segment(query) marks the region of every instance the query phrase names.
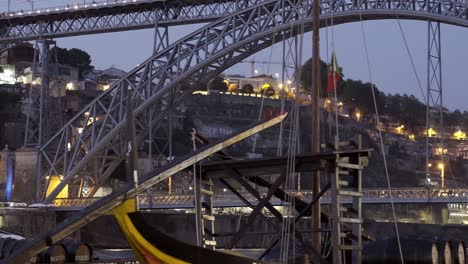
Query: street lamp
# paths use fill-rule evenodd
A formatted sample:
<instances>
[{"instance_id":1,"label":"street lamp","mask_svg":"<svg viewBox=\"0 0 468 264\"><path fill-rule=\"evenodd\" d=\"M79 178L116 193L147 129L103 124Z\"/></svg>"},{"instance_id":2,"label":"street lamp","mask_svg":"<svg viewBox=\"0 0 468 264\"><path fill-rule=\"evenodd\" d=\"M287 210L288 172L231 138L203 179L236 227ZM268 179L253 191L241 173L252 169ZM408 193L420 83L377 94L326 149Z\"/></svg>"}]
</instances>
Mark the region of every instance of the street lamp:
<instances>
[{"instance_id":1,"label":"street lamp","mask_svg":"<svg viewBox=\"0 0 468 264\"><path fill-rule=\"evenodd\" d=\"M440 163L439 162L438 167L441 171L441 187L444 188L445 186L445 178L444 171L445 173L444 169L444 165L443 163Z\"/></svg>"}]
</instances>

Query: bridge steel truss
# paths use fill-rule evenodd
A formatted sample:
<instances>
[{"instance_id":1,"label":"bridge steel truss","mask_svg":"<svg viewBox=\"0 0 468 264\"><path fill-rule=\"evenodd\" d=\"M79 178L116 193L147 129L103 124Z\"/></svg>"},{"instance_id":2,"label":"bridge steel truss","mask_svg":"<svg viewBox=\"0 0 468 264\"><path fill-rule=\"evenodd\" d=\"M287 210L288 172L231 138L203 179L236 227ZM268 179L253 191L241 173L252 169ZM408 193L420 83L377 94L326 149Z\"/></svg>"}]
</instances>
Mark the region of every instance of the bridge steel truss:
<instances>
[{"instance_id":1,"label":"bridge steel truss","mask_svg":"<svg viewBox=\"0 0 468 264\"><path fill-rule=\"evenodd\" d=\"M151 28L157 23L161 26L168 26L212 22L234 12L266 2L265 0L206 1L189 2L185 1L159 1L150 0L143 2L122 4L103 7L90 7L85 9L62 11L50 11L46 13L24 14L0 18L0 43L62 37ZM379 16L394 17L417 19L421 16L433 21L437 21L464 26L467 15L466 5L463 1L447 0L428 1L424 0L407 0L403 1L389 0L322 0L321 8L321 14L327 14L333 11L338 15L349 13L362 14L364 19L378 18ZM390 9L396 11L392 16ZM356 21L355 17L352 21Z\"/></svg>"},{"instance_id":2,"label":"bridge steel truss","mask_svg":"<svg viewBox=\"0 0 468 264\"><path fill-rule=\"evenodd\" d=\"M39 13L18 15L11 17L0 18L0 43L31 40L42 38L53 38L82 35L152 28L157 24L165 27L179 25L201 23L213 21L241 9L253 6L266 0L218 1L198 1L194 2L184 1L159 1L150 0L143 2L131 3L101 7L90 7L85 9Z\"/></svg>"},{"instance_id":3,"label":"bridge steel truss","mask_svg":"<svg viewBox=\"0 0 468 264\"><path fill-rule=\"evenodd\" d=\"M436 22L428 21L428 30L427 65L427 74L426 109L426 169L426 181L430 181L429 169L430 159L433 153L430 153L429 144L430 138L429 129L436 128L437 134L432 142L436 147L438 143L442 150L440 154L443 161L444 157L444 143L445 133L443 113L443 93L442 70L441 33L441 27L440 22ZM444 187L444 179L441 180L442 187Z\"/></svg>"},{"instance_id":4,"label":"bridge steel truss","mask_svg":"<svg viewBox=\"0 0 468 264\"><path fill-rule=\"evenodd\" d=\"M45 202L50 203L66 185L79 181L85 176L93 179L96 188L106 180L122 160L124 150L123 129L126 122L125 114L126 97L123 92L126 87L132 86L134 93L133 101L135 112L137 136L142 137L147 134L149 125L145 116L149 110L153 112L153 123L157 123L167 115L169 94L174 94L173 101L175 106L201 84L207 82L221 72L257 52L285 39L301 33L295 26L305 24L304 32L310 31L312 4L310 0L301 1L277 0L264 2L229 15L196 31L176 42L139 65L81 111L48 141L40 150L44 169L44 178L48 175L63 175L64 179L47 198L43 196ZM337 0L321 2L321 25L333 14L336 24L360 20L361 15L364 19L384 19L391 18L428 20L429 19L466 27L468 24L465 5L459 2L445 1L428 2L424 1L355 1ZM82 131L78 131L79 124L85 124Z\"/></svg>"}]
</instances>

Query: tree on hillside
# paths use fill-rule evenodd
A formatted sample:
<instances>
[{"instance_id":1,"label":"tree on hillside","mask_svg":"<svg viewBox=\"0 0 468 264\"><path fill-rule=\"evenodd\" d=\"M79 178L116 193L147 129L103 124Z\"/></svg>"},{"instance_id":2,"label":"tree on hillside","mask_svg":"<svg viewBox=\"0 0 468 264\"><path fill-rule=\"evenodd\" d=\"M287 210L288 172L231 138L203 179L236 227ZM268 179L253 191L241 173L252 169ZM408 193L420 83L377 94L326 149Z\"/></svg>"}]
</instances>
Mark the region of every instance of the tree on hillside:
<instances>
[{"instance_id":1,"label":"tree on hillside","mask_svg":"<svg viewBox=\"0 0 468 264\"><path fill-rule=\"evenodd\" d=\"M407 94L403 94L399 99L400 100L399 104L401 105L401 112L397 115L402 123L406 125L409 128L414 131L417 126L422 126L425 124L426 114L426 105L421 102L413 95L408 96Z\"/></svg>"},{"instance_id":2,"label":"tree on hillside","mask_svg":"<svg viewBox=\"0 0 468 264\"><path fill-rule=\"evenodd\" d=\"M210 90L216 90L221 92L225 92L228 91L228 87L223 77L219 76L217 76L211 80L208 86Z\"/></svg>"},{"instance_id":3,"label":"tree on hillside","mask_svg":"<svg viewBox=\"0 0 468 264\"><path fill-rule=\"evenodd\" d=\"M86 52L82 50L74 48L70 49L61 48L56 46L55 50L57 53L57 57L58 63L72 66L78 68L79 74L79 78L82 79L87 73L91 72L94 68L91 64L92 61L90 55Z\"/></svg>"},{"instance_id":4,"label":"tree on hillside","mask_svg":"<svg viewBox=\"0 0 468 264\"><path fill-rule=\"evenodd\" d=\"M248 84L250 83L243 85L243 86L240 91L242 93L246 93L250 94L254 93L254 86L253 88L252 84Z\"/></svg>"},{"instance_id":5,"label":"tree on hillside","mask_svg":"<svg viewBox=\"0 0 468 264\"><path fill-rule=\"evenodd\" d=\"M301 83L304 90L308 92L312 92L312 59L310 59L305 62L301 68ZM326 96L327 78L327 65L324 61L320 60L321 85L321 94L322 98L325 94Z\"/></svg>"},{"instance_id":6,"label":"tree on hillside","mask_svg":"<svg viewBox=\"0 0 468 264\"><path fill-rule=\"evenodd\" d=\"M375 113L372 92L371 88L373 87L375 93L377 104L379 110L383 109L384 105L384 95L378 89L375 85L373 86L369 83L364 83L360 80L356 81L357 80L346 79L339 87L338 94L341 94L341 99L344 101L352 101L355 105L366 113Z\"/></svg>"}]
</instances>

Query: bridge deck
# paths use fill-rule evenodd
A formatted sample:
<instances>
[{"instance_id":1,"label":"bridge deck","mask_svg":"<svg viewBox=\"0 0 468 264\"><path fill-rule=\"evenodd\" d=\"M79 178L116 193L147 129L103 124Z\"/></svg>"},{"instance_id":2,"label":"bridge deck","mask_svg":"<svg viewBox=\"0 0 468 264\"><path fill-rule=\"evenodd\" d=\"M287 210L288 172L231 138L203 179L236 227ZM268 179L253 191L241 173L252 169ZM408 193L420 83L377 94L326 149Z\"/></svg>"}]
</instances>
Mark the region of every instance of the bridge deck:
<instances>
[{"instance_id":1,"label":"bridge deck","mask_svg":"<svg viewBox=\"0 0 468 264\"><path fill-rule=\"evenodd\" d=\"M387 189L376 189L364 189L362 203L369 204L387 204L392 202L397 203L415 204L420 203L468 203L468 189L450 189L406 188L392 189L392 193ZM194 198L192 194L170 194L158 193L160 194L150 195L144 194L140 196L140 208L145 209L184 209L193 208ZM79 210L95 202L98 198L82 198L80 199L55 199L54 204L57 210L62 211L68 211ZM219 193L214 195L214 206L218 208L229 207L243 207L246 205L234 195L227 193ZM311 201L313 196L312 191L295 191L290 193L306 201ZM327 192L320 201L323 204L331 204L331 192ZM250 193L243 193L244 197L253 204L259 202ZM276 198L272 198L271 203L278 206L287 204ZM343 203L350 203L351 201L345 201Z\"/></svg>"}]
</instances>

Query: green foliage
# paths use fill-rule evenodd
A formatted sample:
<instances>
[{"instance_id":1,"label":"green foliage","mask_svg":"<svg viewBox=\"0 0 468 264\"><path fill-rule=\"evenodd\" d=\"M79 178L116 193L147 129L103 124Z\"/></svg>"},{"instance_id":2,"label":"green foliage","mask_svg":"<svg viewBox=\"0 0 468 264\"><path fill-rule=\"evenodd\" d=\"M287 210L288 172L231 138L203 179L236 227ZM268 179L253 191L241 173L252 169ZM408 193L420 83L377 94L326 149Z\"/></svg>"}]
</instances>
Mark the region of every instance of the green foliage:
<instances>
[{"instance_id":1,"label":"green foliage","mask_svg":"<svg viewBox=\"0 0 468 264\"><path fill-rule=\"evenodd\" d=\"M211 81L208 86L210 90L216 90L222 92L226 92L228 89L228 87L226 83L222 77L220 76L218 76L211 80Z\"/></svg>"},{"instance_id":2,"label":"green foliage","mask_svg":"<svg viewBox=\"0 0 468 264\"><path fill-rule=\"evenodd\" d=\"M413 95L408 96L407 94L400 95L398 94L393 95L389 93L385 98L385 107L383 113L387 115L395 117L397 119L407 127L413 130L418 126L424 126L426 117L426 108L425 104L421 102Z\"/></svg>"},{"instance_id":3,"label":"green foliage","mask_svg":"<svg viewBox=\"0 0 468 264\"><path fill-rule=\"evenodd\" d=\"M250 84L247 84L243 85L243 86L240 91L242 93L246 93L250 94L254 93L254 87Z\"/></svg>"},{"instance_id":4,"label":"green foliage","mask_svg":"<svg viewBox=\"0 0 468 264\"><path fill-rule=\"evenodd\" d=\"M90 55L86 52L82 50L74 48L68 49L56 47L55 49L57 53L57 59L59 63L72 66L78 68L79 72L79 78L82 79L87 73L91 72L94 68L91 64L92 61Z\"/></svg>"},{"instance_id":5,"label":"green foliage","mask_svg":"<svg viewBox=\"0 0 468 264\"><path fill-rule=\"evenodd\" d=\"M302 86L306 92L312 92L312 59L308 59L303 65L301 69L301 80ZM327 65L324 61L320 60L320 64L321 84L321 94L324 95L326 94L327 80Z\"/></svg>"},{"instance_id":6,"label":"green foliage","mask_svg":"<svg viewBox=\"0 0 468 264\"><path fill-rule=\"evenodd\" d=\"M301 80L302 86L306 92L312 92L312 59L308 59L303 65L301 69ZM327 63L323 62L325 61L320 60L321 91L320 93L323 97L327 95L327 91L326 90L327 86L328 68ZM337 84L338 88L339 87L344 84L342 80L341 79ZM339 72L343 75L343 71L341 67L339 67ZM342 79L344 77L342 76L341 76Z\"/></svg>"},{"instance_id":7,"label":"green foliage","mask_svg":"<svg viewBox=\"0 0 468 264\"><path fill-rule=\"evenodd\" d=\"M275 92L274 88L270 87L269 87L265 90L264 95L269 97L274 96L276 92Z\"/></svg>"},{"instance_id":8,"label":"green foliage","mask_svg":"<svg viewBox=\"0 0 468 264\"><path fill-rule=\"evenodd\" d=\"M386 94L382 92L374 85L374 90L377 106L380 114L389 116L393 119L399 121L412 131L418 126L424 126L426 121L426 105L415 97L414 95ZM354 104L360 110L368 114L375 113L374 102L372 95L372 85L369 83L364 83L360 80L342 79L338 84L337 92L339 99L345 102ZM459 126L463 129L468 129L468 111L463 112L456 110L452 112L448 111L444 114L444 125L454 127ZM301 79L305 92L312 92L312 60L308 59L301 68ZM321 82L321 93L322 97L326 97L327 75L327 64L320 60ZM439 119L436 115L432 119L436 121L435 126ZM343 71L340 67L340 72L343 73Z\"/></svg>"},{"instance_id":9,"label":"green foliage","mask_svg":"<svg viewBox=\"0 0 468 264\"><path fill-rule=\"evenodd\" d=\"M380 111L384 106L385 99L385 95L379 91L377 87L372 85L369 83L364 83L360 80L356 81L357 80L346 79L348 80L342 81L338 87L338 94L341 100L347 102L354 102L358 108L366 113L371 113L375 112L374 108L374 102L372 94L372 89L373 87L376 98L377 106Z\"/></svg>"}]
</instances>

